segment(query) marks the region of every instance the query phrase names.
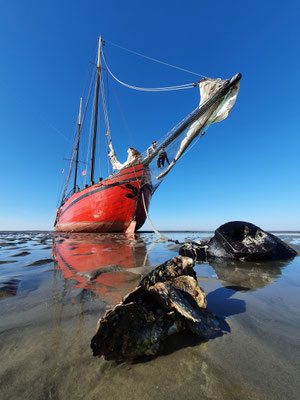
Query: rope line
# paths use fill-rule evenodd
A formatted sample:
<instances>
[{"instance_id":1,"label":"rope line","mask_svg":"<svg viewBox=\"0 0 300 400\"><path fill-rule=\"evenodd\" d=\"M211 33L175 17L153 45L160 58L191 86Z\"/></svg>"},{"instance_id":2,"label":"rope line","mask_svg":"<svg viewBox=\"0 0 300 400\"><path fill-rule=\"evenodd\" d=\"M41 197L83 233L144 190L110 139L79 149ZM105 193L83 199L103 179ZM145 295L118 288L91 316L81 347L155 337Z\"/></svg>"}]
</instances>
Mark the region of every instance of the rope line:
<instances>
[{"instance_id":1,"label":"rope line","mask_svg":"<svg viewBox=\"0 0 300 400\"><path fill-rule=\"evenodd\" d=\"M151 88L144 88L131 85L124 82L118 79L112 72L108 66L104 55L104 52L102 50L102 54L103 60L107 70L112 77L119 83L124 86L138 91L153 92L170 91L179 90L190 89L195 87L195 83L191 83L180 85L167 87Z\"/></svg>"},{"instance_id":2,"label":"rope line","mask_svg":"<svg viewBox=\"0 0 300 400\"><path fill-rule=\"evenodd\" d=\"M153 230L156 234L158 236L163 240L170 242L174 242L174 243L178 244L178 241L171 239L168 238L162 234L155 228L150 219L148 215L144 198L144 194L142 190L141 195L142 193L142 199L145 213L148 221Z\"/></svg>"},{"instance_id":3,"label":"rope line","mask_svg":"<svg viewBox=\"0 0 300 400\"><path fill-rule=\"evenodd\" d=\"M205 78L207 78L207 77L198 73L173 65L154 58L150 57L126 48L116 44L107 40L105 40L105 43L108 43L114 46L124 50L131 53L150 60L179 70L192 74L198 76Z\"/></svg>"}]
</instances>

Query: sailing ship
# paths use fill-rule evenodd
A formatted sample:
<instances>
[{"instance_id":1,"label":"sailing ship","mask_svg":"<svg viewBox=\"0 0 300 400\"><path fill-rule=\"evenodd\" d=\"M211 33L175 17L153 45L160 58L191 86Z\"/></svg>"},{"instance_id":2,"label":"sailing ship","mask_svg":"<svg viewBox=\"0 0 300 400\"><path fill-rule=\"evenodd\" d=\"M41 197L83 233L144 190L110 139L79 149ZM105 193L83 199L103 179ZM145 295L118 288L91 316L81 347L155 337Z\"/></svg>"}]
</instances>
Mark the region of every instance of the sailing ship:
<instances>
[{"instance_id":1,"label":"sailing ship","mask_svg":"<svg viewBox=\"0 0 300 400\"><path fill-rule=\"evenodd\" d=\"M55 230L69 232L127 232L132 233L141 228L146 220L152 195L164 178L182 156L190 145L205 134L209 126L226 118L234 105L238 93L241 74L237 74L229 80L213 79L205 77L196 83L160 88L141 88L126 84L118 79L111 71L106 61L103 49L104 42L100 35L98 44L93 109L93 129L90 164L84 173L89 169L89 183L82 188L78 188L78 176L79 150L82 134L82 97L81 99L75 140L63 193L57 211L54 226ZM103 75L104 71L118 82L132 89L150 91L182 90L198 86L200 90L200 105L163 137L142 153L133 148L128 148L128 157L126 163L120 163L117 159L112 140L106 102ZM106 179L95 182L95 164L99 93L101 93L103 112L105 123L105 136L107 151L107 157L111 164L112 172ZM73 183L69 195L67 191L73 173Z\"/></svg>"}]
</instances>

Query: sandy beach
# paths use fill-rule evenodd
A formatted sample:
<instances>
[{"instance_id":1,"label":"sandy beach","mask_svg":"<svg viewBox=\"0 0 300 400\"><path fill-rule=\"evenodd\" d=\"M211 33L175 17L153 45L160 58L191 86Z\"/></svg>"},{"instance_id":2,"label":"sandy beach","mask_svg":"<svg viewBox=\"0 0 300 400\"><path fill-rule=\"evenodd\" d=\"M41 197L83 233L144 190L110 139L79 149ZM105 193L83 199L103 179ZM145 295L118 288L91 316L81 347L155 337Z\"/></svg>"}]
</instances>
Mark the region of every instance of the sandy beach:
<instances>
[{"instance_id":1,"label":"sandy beach","mask_svg":"<svg viewBox=\"0 0 300 400\"><path fill-rule=\"evenodd\" d=\"M99 235L85 234L61 235L48 232L1 232L0 237L0 380L1 399L141 399L295 399L299 399L300 347L300 313L299 309L300 263L300 233L275 233L299 252L297 257L285 262L224 262L212 264L204 263L195 265L199 283L206 293L208 309L226 320L230 330L219 337L203 342L188 332L170 336L164 352L157 357L140 359L133 362L118 363L93 357L90 347L90 341L96 329L97 321L129 291L134 288L141 278L155 266L178 254L178 245L168 242L159 242L152 233L141 233L130 239L121 234ZM165 235L180 241L210 237L211 233L170 233Z\"/></svg>"}]
</instances>

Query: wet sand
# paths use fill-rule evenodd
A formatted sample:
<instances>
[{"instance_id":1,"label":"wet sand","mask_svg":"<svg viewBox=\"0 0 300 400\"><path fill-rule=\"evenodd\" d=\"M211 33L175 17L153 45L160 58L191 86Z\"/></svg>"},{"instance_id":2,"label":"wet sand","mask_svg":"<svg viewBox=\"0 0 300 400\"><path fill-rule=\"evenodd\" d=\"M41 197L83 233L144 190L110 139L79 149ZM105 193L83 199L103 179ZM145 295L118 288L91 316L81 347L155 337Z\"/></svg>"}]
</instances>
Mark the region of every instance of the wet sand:
<instances>
[{"instance_id":1,"label":"wet sand","mask_svg":"<svg viewBox=\"0 0 300 400\"><path fill-rule=\"evenodd\" d=\"M300 390L299 374L300 370L300 260L299 256L288 262L243 263L233 262L197 265L196 269L200 286L206 291L209 310L226 319L231 330L222 336L203 342L191 334L185 333L170 336L164 352L156 358L145 358L132 362L117 363L92 357L89 343L96 329L97 320L139 282L141 278L155 266L178 253L178 246L169 242L161 243L153 234L143 233L129 239L123 235L55 235L51 233L1 232L0 237L0 383L1 399L141 399L298 399ZM276 234L300 252L300 234ZM169 233L169 237L182 241L187 237L195 239L211 236L206 233Z\"/></svg>"}]
</instances>

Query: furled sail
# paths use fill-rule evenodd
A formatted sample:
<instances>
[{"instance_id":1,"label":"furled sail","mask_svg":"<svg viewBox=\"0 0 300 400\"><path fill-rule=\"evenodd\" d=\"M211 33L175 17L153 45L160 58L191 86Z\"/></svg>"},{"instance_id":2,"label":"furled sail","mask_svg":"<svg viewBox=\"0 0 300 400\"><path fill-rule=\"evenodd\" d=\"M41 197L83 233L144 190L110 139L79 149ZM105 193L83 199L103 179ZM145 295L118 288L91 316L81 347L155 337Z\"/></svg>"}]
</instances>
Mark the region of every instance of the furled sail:
<instances>
[{"instance_id":1,"label":"furled sail","mask_svg":"<svg viewBox=\"0 0 300 400\"><path fill-rule=\"evenodd\" d=\"M228 116L232 109L235 103L239 89L239 81L242 75L238 74L230 80L212 79L205 78L198 81L201 100L199 105L195 111L168 133L166 138L160 141L156 151L150 156L145 155L144 164L148 165L152 175L152 183L157 187L162 179L172 168L191 144L200 134L203 135L212 123L220 122Z\"/></svg>"},{"instance_id":2,"label":"furled sail","mask_svg":"<svg viewBox=\"0 0 300 400\"><path fill-rule=\"evenodd\" d=\"M223 120L228 116L232 109L236 101L240 85L239 80L231 89L227 96L225 100L219 108L217 113L214 117L211 123L219 122ZM201 80L199 84L201 102L200 100L199 108L215 93L221 88L224 83L221 79L215 79L217 80L211 79L206 78Z\"/></svg>"},{"instance_id":3,"label":"furled sail","mask_svg":"<svg viewBox=\"0 0 300 400\"><path fill-rule=\"evenodd\" d=\"M114 170L120 170L131 165L141 162L142 158L141 154L135 149L130 147L127 149L128 157L125 163L120 163L117 158L113 147L112 142L111 143L110 141L109 146L110 151L108 155L110 158L112 166Z\"/></svg>"}]
</instances>

